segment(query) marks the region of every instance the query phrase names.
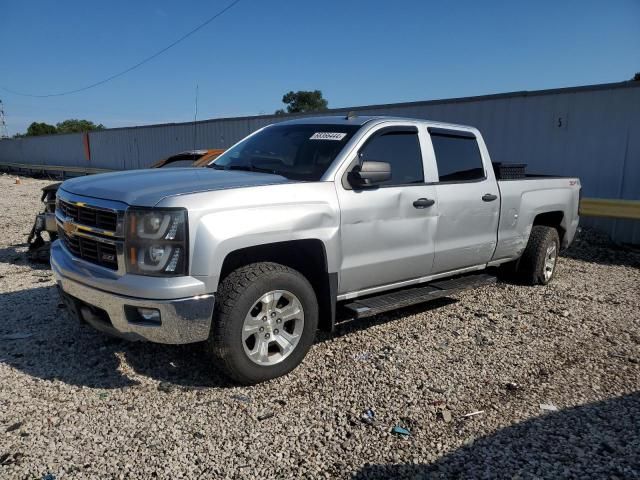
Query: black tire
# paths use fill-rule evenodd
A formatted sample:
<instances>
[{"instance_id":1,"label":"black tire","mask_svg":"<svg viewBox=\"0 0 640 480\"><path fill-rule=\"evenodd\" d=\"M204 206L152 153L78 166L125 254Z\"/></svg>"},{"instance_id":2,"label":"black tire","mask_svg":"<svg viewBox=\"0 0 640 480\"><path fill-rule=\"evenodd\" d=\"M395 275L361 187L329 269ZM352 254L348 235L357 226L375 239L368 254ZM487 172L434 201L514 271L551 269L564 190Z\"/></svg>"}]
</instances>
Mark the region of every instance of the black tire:
<instances>
[{"instance_id":1,"label":"black tire","mask_svg":"<svg viewBox=\"0 0 640 480\"><path fill-rule=\"evenodd\" d=\"M295 368L301 363L314 341L318 323L318 306L315 293L309 281L298 271L277 263L265 262L251 264L237 269L228 275L221 283L217 292L212 326L208 342L208 349L218 363L222 366L224 373L232 379L242 384L251 385L285 375ZM304 326L297 345L288 356L275 365L260 365L253 362L245 352L243 345L242 332L244 319L254 304L266 293L273 290L286 290L295 295L302 305L304 312Z\"/></svg>"},{"instance_id":2,"label":"black tire","mask_svg":"<svg viewBox=\"0 0 640 480\"><path fill-rule=\"evenodd\" d=\"M558 232L555 228L542 225L535 225L532 229L526 248L519 262L517 274L519 280L528 285L545 285L549 283L555 274L557 263L557 254L559 250L560 244ZM550 276L545 276L545 263L548 249L555 244L555 250L556 260Z\"/></svg>"}]
</instances>

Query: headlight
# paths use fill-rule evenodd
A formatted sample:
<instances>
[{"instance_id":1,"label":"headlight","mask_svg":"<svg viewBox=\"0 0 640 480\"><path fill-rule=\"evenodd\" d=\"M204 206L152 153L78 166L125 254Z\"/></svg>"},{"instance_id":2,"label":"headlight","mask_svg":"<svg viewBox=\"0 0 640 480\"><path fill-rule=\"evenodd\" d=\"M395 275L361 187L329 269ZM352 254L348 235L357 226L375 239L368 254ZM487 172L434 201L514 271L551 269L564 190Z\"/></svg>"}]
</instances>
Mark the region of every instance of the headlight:
<instances>
[{"instance_id":1,"label":"headlight","mask_svg":"<svg viewBox=\"0 0 640 480\"><path fill-rule=\"evenodd\" d=\"M187 213L185 209L138 209L132 208L127 210L126 216L125 252L127 271L130 273L155 276L178 276L187 274L187 249L188 245L187 226Z\"/></svg>"}]
</instances>

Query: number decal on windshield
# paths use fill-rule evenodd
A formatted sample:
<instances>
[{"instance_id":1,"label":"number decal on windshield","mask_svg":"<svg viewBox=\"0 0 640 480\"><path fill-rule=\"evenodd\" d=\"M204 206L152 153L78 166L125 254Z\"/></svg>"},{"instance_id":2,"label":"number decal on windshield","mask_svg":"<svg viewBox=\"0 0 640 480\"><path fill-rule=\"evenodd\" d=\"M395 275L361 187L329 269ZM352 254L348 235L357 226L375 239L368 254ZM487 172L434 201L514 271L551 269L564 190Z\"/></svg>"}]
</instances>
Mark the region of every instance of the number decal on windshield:
<instances>
[{"instance_id":1,"label":"number decal on windshield","mask_svg":"<svg viewBox=\"0 0 640 480\"><path fill-rule=\"evenodd\" d=\"M310 140L325 140L340 141L348 134L337 132L315 132L310 138Z\"/></svg>"}]
</instances>

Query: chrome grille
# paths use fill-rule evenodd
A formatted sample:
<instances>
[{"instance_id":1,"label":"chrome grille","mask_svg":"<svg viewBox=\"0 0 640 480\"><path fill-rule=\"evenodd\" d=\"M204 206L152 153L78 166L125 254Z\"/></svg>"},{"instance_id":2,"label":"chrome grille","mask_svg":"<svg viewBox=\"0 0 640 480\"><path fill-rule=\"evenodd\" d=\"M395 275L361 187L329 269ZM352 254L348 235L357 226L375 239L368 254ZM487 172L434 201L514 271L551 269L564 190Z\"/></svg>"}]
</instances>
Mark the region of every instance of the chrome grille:
<instances>
[{"instance_id":1,"label":"chrome grille","mask_svg":"<svg viewBox=\"0 0 640 480\"><path fill-rule=\"evenodd\" d=\"M115 232L117 228L117 213L112 211L104 210L88 206L79 206L59 199L58 207L63 216L77 223L87 226Z\"/></svg>"},{"instance_id":2,"label":"chrome grille","mask_svg":"<svg viewBox=\"0 0 640 480\"><path fill-rule=\"evenodd\" d=\"M125 270L122 258L123 242L123 224L126 205L120 202L105 200L89 199L58 189L57 198L56 218L60 240L70 254L85 261L121 273Z\"/></svg>"},{"instance_id":3,"label":"chrome grille","mask_svg":"<svg viewBox=\"0 0 640 480\"><path fill-rule=\"evenodd\" d=\"M114 270L118 270L117 251L116 246L108 243L103 242L77 235L68 235L60 226L58 229L59 235L67 249L75 256L89 262Z\"/></svg>"}]
</instances>

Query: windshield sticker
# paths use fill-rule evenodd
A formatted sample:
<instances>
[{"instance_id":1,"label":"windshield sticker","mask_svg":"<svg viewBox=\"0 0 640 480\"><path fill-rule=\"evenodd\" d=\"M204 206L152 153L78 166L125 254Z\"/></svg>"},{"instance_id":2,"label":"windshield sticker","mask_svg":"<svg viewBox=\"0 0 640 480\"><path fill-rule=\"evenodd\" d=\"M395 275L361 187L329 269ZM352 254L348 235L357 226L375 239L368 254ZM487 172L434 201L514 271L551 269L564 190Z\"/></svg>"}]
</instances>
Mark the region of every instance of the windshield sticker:
<instances>
[{"instance_id":1,"label":"windshield sticker","mask_svg":"<svg viewBox=\"0 0 640 480\"><path fill-rule=\"evenodd\" d=\"M348 134L337 132L315 132L310 138L310 140L325 140L340 141Z\"/></svg>"}]
</instances>

